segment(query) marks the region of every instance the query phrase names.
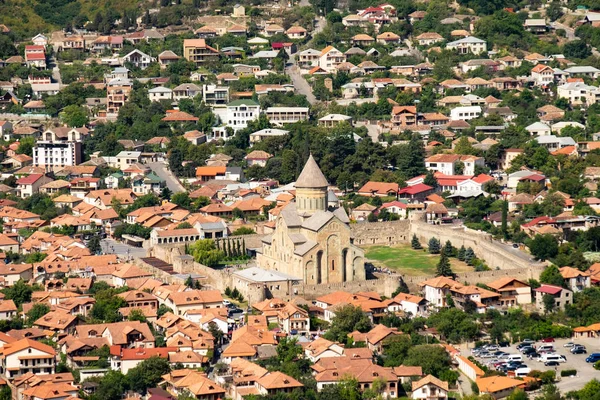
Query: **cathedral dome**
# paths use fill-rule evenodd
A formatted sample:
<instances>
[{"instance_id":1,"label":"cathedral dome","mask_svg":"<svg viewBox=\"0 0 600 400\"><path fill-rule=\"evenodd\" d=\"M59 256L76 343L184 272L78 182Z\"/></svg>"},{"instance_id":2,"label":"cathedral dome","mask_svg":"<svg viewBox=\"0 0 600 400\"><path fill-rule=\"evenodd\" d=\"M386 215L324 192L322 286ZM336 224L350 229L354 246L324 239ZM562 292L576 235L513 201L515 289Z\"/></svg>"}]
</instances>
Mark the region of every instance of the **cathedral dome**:
<instances>
[{"instance_id":1,"label":"cathedral dome","mask_svg":"<svg viewBox=\"0 0 600 400\"><path fill-rule=\"evenodd\" d=\"M327 180L311 154L295 184L295 188L327 188L329 184L328 184Z\"/></svg>"}]
</instances>

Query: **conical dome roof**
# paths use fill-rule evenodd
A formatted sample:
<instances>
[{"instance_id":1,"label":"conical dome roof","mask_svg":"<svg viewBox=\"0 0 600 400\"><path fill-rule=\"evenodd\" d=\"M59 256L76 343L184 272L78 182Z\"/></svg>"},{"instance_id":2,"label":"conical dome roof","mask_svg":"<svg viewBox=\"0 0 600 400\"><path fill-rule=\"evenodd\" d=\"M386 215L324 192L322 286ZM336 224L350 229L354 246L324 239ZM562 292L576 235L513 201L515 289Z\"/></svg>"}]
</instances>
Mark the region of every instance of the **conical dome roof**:
<instances>
[{"instance_id":1,"label":"conical dome roof","mask_svg":"<svg viewBox=\"0 0 600 400\"><path fill-rule=\"evenodd\" d=\"M295 184L295 188L325 188L329 185L324 175L311 154Z\"/></svg>"}]
</instances>

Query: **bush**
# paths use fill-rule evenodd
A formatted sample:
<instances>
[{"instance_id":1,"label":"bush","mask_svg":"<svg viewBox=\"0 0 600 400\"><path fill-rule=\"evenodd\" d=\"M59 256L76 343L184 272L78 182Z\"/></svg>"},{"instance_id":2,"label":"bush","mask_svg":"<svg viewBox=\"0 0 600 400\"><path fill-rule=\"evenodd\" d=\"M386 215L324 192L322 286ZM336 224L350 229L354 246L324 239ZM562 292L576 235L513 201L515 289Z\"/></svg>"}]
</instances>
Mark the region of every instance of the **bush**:
<instances>
[{"instance_id":1,"label":"bush","mask_svg":"<svg viewBox=\"0 0 600 400\"><path fill-rule=\"evenodd\" d=\"M475 381L471 381L471 389L474 394L479 395L479 388Z\"/></svg>"},{"instance_id":2,"label":"bush","mask_svg":"<svg viewBox=\"0 0 600 400\"><path fill-rule=\"evenodd\" d=\"M595 368L593 369L600 370L600 361L596 361L598 362L595 362L593 367Z\"/></svg>"},{"instance_id":3,"label":"bush","mask_svg":"<svg viewBox=\"0 0 600 400\"><path fill-rule=\"evenodd\" d=\"M572 376L576 376L577 374L577 370L575 369L565 369L560 372L560 376L563 377Z\"/></svg>"}]
</instances>

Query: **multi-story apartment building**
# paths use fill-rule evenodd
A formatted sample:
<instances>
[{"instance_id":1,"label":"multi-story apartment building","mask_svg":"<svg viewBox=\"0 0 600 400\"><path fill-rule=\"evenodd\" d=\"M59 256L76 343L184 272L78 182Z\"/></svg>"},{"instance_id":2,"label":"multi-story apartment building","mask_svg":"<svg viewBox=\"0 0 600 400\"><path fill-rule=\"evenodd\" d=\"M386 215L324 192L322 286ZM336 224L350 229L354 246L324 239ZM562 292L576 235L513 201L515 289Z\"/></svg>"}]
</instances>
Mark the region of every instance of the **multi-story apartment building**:
<instances>
[{"instance_id":1,"label":"multi-story apartment building","mask_svg":"<svg viewBox=\"0 0 600 400\"><path fill-rule=\"evenodd\" d=\"M88 133L87 128L76 128L61 127L49 129L43 133L41 140L38 140L33 150L33 164L36 166L45 167L47 171L51 171L61 169L67 166L74 166L80 164L83 160L82 141L84 135Z\"/></svg>"},{"instance_id":2,"label":"multi-story apartment building","mask_svg":"<svg viewBox=\"0 0 600 400\"><path fill-rule=\"evenodd\" d=\"M132 89L133 84L131 80L126 78L116 78L109 81L107 85L107 114L117 114L122 106L127 102Z\"/></svg>"},{"instance_id":3,"label":"multi-story apartment building","mask_svg":"<svg viewBox=\"0 0 600 400\"><path fill-rule=\"evenodd\" d=\"M185 39L183 45L183 54L185 59L189 61L193 62L198 66L210 61L215 61L219 59L219 51L211 47L206 44L205 39Z\"/></svg>"},{"instance_id":4,"label":"multi-story apartment building","mask_svg":"<svg viewBox=\"0 0 600 400\"><path fill-rule=\"evenodd\" d=\"M56 352L52 347L34 340L26 338L14 342L5 344L2 349L2 353L0 373L7 378L12 379L30 372L36 375L52 374L55 372L56 356Z\"/></svg>"},{"instance_id":5,"label":"multi-story apartment building","mask_svg":"<svg viewBox=\"0 0 600 400\"><path fill-rule=\"evenodd\" d=\"M248 122L252 121L258 118L260 114L260 105L252 100L236 100L227 105L226 123L228 127L230 127L235 131L246 128L248 126Z\"/></svg>"},{"instance_id":6,"label":"multi-story apartment building","mask_svg":"<svg viewBox=\"0 0 600 400\"><path fill-rule=\"evenodd\" d=\"M203 100L205 104L213 107L216 106L226 106L229 102L229 86L204 85L202 90Z\"/></svg>"},{"instance_id":7,"label":"multi-story apartment building","mask_svg":"<svg viewBox=\"0 0 600 400\"><path fill-rule=\"evenodd\" d=\"M309 119L309 107L268 107L265 112L270 122L275 125L280 126L286 124L295 123L300 121L304 121Z\"/></svg>"}]
</instances>

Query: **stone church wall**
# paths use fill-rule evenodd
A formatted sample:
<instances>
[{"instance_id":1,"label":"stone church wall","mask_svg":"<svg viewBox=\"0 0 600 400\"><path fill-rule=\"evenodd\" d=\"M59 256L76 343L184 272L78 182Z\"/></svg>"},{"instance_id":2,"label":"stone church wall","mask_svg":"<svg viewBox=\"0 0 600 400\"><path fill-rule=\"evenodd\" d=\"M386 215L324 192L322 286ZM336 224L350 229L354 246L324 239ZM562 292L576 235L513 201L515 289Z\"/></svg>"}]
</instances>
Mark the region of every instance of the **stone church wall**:
<instances>
[{"instance_id":1,"label":"stone church wall","mask_svg":"<svg viewBox=\"0 0 600 400\"><path fill-rule=\"evenodd\" d=\"M411 221L407 220L399 220L397 221L368 223L368 222L354 223L350 225L354 238L354 244L359 246L376 245L394 245L408 242L410 239L410 227Z\"/></svg>"}]
</instances>

